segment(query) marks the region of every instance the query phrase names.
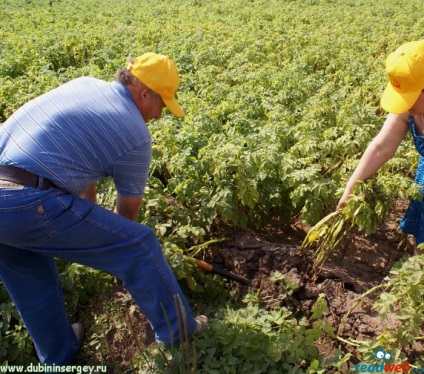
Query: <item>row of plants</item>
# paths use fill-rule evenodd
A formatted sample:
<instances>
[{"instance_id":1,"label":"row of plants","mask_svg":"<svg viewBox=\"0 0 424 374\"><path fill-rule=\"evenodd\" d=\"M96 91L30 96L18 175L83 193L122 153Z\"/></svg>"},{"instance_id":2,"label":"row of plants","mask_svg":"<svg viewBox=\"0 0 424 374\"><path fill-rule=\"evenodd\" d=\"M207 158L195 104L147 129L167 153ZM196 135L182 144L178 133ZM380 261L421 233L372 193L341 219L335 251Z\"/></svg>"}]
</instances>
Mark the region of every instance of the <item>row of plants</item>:
<instances>
[{"instance_id":1,"label":"row of plants","mask_svg":"<svg viewBox=\"0 0 424 374\"><path fill-rule=\"evenodd\" d=\"M404 42L421 38L424 20L416 16L424 9L421 1L321 0L277 0L163 1L148 0L135 4L125 0L88 0L80 3L67 0L5 0L0 11L0 122L4 122L16 109L30 99L75 77L86 74L112 81L116 69L125 65L126 59L150 50L173 56L180 71L181 81L178 99L188 115L180 120L168 115L149 125L155 143L151 177L143 199L139 220L154 227L163 245L165 253L179 279L200 282L186 255L194 254L190 249L212 239L214 225L221 223L262 228L271 218L286 226L299 215L306 224L314 225L334 209L341 190L366 146L381 126L384 116L379 107L379 97L385 86L384 63L386 55ZM348 358L340 353L334 360L325 361L310 347L317 338L313 322L295 318L285 309L268 310L259 303L238 304L230 295L230 309L214 311L229 328L214 322L209 336L199 343L198 362L212 371L229 372L243 361L249 362L239 342L228 343L236 334L251 342L250 350L268 358L256 372L280 372L284 362L284 372L321 372L331 367L338 371ZM411 178L417 158L409 138L375 179L360 186L340 219L350 221L368 234L376 230L398 198L407 199L418 194ZM32 354L30 340L3 288L0 306L2 339L0 343L0 363L27 362ZM98 293L113 282L103 274L79 268L74 272L61 263L64 284L70 295L69 308L73 312L78 298L83 304L84 292ZM106 207L113 207L115 193L112 182L107 180L99 186L99 202ZM232 362L212 362L206 353L215 349L215 357L227 356ZM287 341L306 348L303 353L292 349Z\"/></svg>"}]
</instances>

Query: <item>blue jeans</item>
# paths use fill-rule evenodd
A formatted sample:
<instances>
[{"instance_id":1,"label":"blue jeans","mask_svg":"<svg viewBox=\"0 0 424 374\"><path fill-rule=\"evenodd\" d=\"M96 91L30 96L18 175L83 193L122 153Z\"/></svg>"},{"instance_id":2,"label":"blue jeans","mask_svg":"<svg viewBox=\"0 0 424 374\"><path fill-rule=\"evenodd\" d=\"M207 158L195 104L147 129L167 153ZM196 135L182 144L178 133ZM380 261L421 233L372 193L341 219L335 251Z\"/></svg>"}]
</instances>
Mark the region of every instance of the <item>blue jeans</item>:
<instances>
[{"instance_id":1,"label":"blue jeans","mask_svg":"<svg viewBox=\"0 0 424 374\"><path fill-rule=\"evenodd\" d=\"M120 279L150 323L157 339L167 346L179 344L178 320L181 310L175 303L175 295L179 295L187 321L187 328L190 335L195 331L195 323L191 309L163 255L161 247L153 230L149 227L130 220L94 204L57 189L42 190L26 187L21 190L0 189L0 277L14 301L23 320L33 340L40 362L48 364L69 364L79 348L79 344L68 320L63 301L62 289L53 257L77 263L108 272Z\"/></svg>"}]
</instances>

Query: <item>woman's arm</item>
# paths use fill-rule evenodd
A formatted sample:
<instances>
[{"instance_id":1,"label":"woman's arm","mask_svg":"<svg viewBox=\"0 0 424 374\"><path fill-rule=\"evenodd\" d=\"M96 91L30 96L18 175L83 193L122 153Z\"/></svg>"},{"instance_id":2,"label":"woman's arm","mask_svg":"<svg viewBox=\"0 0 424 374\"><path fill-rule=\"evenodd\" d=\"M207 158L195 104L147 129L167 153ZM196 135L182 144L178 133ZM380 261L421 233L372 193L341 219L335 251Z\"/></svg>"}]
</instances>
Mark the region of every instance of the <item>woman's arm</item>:
<instances>
[{"instance_id":1,"label":"woman's arm","mask_svg":"<svg viewBox=\"0 0 424 374\"><path fill-rule=\"evenodd\" d=\"M357 167L347 183L344 193L339 202L337 208L340 208L345 205L349 198L355 185L359 181L365 181L374 175L388 160L392 158L408 131L408 115L405 113L399 115L389 114L380 132L369 145L363 155Z\"/></svg>"}]
</instances>

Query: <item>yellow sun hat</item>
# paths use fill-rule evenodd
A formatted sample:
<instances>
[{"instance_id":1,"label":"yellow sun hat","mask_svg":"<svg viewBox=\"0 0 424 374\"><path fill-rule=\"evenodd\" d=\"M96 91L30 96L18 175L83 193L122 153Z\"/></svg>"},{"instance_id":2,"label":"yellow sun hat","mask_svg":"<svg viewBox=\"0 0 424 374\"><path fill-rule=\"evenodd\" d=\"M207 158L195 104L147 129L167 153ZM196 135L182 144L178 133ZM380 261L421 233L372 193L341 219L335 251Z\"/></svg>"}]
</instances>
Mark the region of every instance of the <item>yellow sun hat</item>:
<instances>
[{"instance_id":1,"label":"yellow sun hat","mask_svg":"<svg viewBox=\"0 0 424 374\"><path fill-rule=\"evenodd\" d=\"M391 113L398 114L406 112L414 105L424 87L424 40L405 43L387 57L386 64L386 72L389 79L389 82L381 98L381 106L387 111Z\"/></svg>"},{"instance_id":2,"label":"yellow sun hat","mask_svg":"<svg viewBox=\"0 0 424 374\"><path fill-rule=\"evenodd\" d=\"M179 117L184 117L184 112L175 99L175 94L179 85L179 75L176 67L173 61L169 56L149 52L135 58L133 62L128 64L127 69L142 83L160 96L167 107L173 114Z\"/></svg>"}]
</instances>

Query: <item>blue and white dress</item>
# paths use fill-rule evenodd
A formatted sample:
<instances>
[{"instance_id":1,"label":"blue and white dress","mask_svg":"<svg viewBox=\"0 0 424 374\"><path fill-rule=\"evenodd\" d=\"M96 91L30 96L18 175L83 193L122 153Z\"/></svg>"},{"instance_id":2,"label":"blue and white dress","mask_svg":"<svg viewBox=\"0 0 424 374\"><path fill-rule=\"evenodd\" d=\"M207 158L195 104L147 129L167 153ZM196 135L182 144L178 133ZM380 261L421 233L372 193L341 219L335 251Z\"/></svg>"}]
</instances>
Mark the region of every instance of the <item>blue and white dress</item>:
<instances>
[{"instance_id":1,"label":"blue and white dress","mask_svg":"<svg viewBox=\"0 0 424 374\"><path fill-rule=\"evenodd\" d=\"M405 213L405 214L399 225L400 229L405 233L413 235L416 239L416 243L419 244L424 242L424 201L411 200L410 205ZM413 116L410 115L408 119L409 128L413 138L415 146L420 156L416 171L415 182L418 184L423 186L421 189L424 194L424 136L417 135Z\"/></svg>"}]
</instances>

